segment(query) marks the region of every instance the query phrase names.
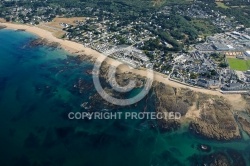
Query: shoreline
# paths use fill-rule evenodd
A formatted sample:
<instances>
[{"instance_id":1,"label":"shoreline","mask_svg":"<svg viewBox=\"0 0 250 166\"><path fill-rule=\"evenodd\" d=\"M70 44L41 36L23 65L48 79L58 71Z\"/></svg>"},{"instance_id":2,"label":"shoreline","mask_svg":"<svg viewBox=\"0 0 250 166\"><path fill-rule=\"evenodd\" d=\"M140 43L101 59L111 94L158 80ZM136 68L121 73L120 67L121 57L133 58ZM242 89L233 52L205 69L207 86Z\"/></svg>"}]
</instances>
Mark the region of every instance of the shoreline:
<instances>
[{"instance_id":1,"label":"shoreline","mask_svg":"<svg viewBox=\"0 0 250 166\"><path fill-rule=\"evenodd\" d=\"M61 48L70 53L73 54L79 55L80 54L84 54L96 60L96 59L101 57L105 59L106 56L90 48L86 47L85 48L83 44L81 44L71 41L57 38L50 32L35 26L31 26L22 24L6 23L0 23L0 26L6 26L6 29L10 29L15 30L21 29L38 36L46 39L50 42L56 42L60 44ZM172 81L165 75L154 71L154 81L160 82L166 85L177 88L187 88L193 91L203 93L210 95L222 96L231 101L235 98L238 98L242 95L238 94L222 94L222 93L218 91L208 90L208 89L192 87L185 85ZM140 69L130 69L121 62L117 60L111 58L107 58L106 61L109 65L115 66L119 66L119 68L122 72L126 72L128 71L141 76L146 76L147 74L146 70Z\"/></svg>"}]
</instances>

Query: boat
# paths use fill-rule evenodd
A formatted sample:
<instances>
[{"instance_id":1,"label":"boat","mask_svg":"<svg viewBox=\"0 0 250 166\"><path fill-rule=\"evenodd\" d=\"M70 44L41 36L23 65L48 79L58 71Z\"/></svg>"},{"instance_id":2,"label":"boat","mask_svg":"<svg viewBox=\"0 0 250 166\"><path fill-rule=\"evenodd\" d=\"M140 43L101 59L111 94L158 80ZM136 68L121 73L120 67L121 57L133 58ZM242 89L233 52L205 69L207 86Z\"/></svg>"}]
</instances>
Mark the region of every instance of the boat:
<instances>
[{"instance_id":1,"label":"boat","mask_svg":"<svg viewBox=\"0 0 250 166\"><path fill-rule=\"evenodd\" d=\"M201 145L201 149L203 150L207 150L209 148L205 145Z\"/></svg>"}]
</instances>

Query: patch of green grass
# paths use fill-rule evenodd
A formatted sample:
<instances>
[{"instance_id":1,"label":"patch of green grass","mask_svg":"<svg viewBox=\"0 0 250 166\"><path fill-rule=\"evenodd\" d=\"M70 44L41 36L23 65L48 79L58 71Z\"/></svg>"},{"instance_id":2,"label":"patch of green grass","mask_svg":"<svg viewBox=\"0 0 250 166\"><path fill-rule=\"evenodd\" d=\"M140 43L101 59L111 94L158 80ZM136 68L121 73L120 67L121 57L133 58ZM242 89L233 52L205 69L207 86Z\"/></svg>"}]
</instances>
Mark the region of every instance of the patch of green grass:
<instances>
[{"instance_id":1,"label":"patch of green grass","mask_svg":"<svg viewBox=\"0 0 250 166\"><path fill-rule=\"evenodd\" d=\"M244 60L233 58L229 58L227 59L229 64L229 65L231 69L241 71L245 71L250 69L250 60Z\"/></svg>"},{"instance_id":2,"label":"patch of green grass","mask_svg":"<svg viewBox=\"0 0 250 166\"><path fill-rule=\"evenodd\" d=\"M223 2L216 2L217 6L225 9L226 9L230 8L223 3Z\"/></svg>"},{"instance_id":3,"label":"patch of green grass","mask_svg":"<svg viewBox=\"0 0 250 166\"><path fill-rule=\"evenodd\" d=\"M191 23L192 23L193 26L197 29L200 34L205 35L210 35L217 32L217 29L216 28L210 21L202 19L192 19Z\"/></svg>"}]
</instances>

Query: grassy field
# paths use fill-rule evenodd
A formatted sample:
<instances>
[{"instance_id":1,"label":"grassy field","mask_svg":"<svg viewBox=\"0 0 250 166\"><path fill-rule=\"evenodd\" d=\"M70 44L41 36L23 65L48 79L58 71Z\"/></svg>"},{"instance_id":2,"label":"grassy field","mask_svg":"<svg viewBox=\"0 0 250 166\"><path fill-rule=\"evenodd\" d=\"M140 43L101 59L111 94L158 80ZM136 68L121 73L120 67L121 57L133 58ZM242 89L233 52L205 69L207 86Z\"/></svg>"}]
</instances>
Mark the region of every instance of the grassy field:
<instances>
[{"instance_id":1,"label":"grassy field","mask_svg":"<svg viewBox=\"0 0 250 166\"><path fill-rule=\"evenodd\" d=\"M241 71L245 71L250 69L250 60L242 60L234 58L229 58L227 59L231 69Z\"/></svg>"},{"instance_id":2,"label":"grassy field","mask_svg":"<svg viewBox=\"0 0 250 166\"><path fill-rule=\"evenodd\" d=\"M53 18L52 22L44 23L40 23L38 26L38 27L48 31L52 32L53 35L58 38L62 38L64 36L65 32L64 30L63 32L63 27L59 24L62 23L66 23L74 26L75 25L76 25L75 21L77 20L79 21L83 21L86 19L83 17L78 17L64 18L60 18L58 17L54 19Z\"/></svg>"},{"instance_id":3,"label":"grassy field","mask_svg":"<svg viewBox=\"0 0 250 166\"><path fill-rule=\"evenodd\" d=\"M61 27L60 23L66 23L72 25L76 25L75 22L77 20L82 21L86 19L83 17L78 17L64 18L60 18L58 17L54 19L53 18L52 22L47 23L47 25L53 27L62 29L62 25Z\"/></svg>"},{"instance_id":4,"label":"grassy field","mask_svg":"<svg viewBox=\"0 0 250 166\"><path fill-rule=\"evenodd\" d=\"M223 3L223 2L216 2L217 6L225 9L230 8Z\"/></svg>"},{"instance_id":5,"label":"grassy field","mask_svg":"<svg viewBox=\"0 0 250 166\"><path fill-rule=\"evenodd\" d=\"M216 32L216 27L210 22L206 20L198 19L192 19L192 21L191 22L194 27L198 30L200 34L205 35L210 35Z\"/></svg>"}]
</instances>

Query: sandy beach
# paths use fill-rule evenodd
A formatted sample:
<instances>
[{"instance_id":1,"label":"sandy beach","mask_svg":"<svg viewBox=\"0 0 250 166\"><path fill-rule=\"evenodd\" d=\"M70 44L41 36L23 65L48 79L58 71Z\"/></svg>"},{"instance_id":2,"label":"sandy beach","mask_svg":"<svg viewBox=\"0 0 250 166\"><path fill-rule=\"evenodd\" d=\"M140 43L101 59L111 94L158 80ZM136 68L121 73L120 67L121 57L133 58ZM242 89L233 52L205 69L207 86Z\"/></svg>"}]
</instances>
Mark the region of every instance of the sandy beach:
<instances>
[{"instance_id":1,"label":"sandy beach","mask_svg":"<svg viewBox=\"0 0 250 166\"><path fill-rule=\"evenodd\" d=\"M9 29L15 29L13 30L21 29L34 34L42 38L46 38L48 41L52 42L56 42L60 44L62 48L69 52L73 54L78 53L84 54L88 56L90 56L94 59L101 58L99 57L105 58L106 56L90 48L84 47L84 45L71 41L61 39L57 38L50 32L35 26L24 25L22 24L4 23L0 23L0 25L4 25L5 26ZM154 72L154 77L155 81L157 81L173 87L180 88L188 88L194 91L208 94L213 95L222 96L226 98L231 101L233 100L235 104L238 100L239 104L241 100L241 95L239 94L226 94L228 95L223 94L218 91L209 90L201 88L192 87L172 81L167 78L167 76L157 72ZM131 69L123 65L121 65L123 63L114 59L108 58L106 60L109 65L118 66L120 65L120 69L125 72L132 72L138 75L144 76L148 75L147 74L146 70ZM238 99L237 101L233 99Z\"/></svg>"},{"instance_id":2,"label":"sandy beach","mask_svg":"<svg viewBox=\"0 0 250 166\"><path fill-rule=\"evenodd\" d=\"M90 55L94 57L98 57L103 55L92 49L84 47L83 45L78 43L66 40L56 38L52 33L43 29L39 28L35 26L31 26L19 24L5 23L1 23L0 25L4 25L5 26L9 29L17 30L18 29L22 29L26 31L34 34L42 38L46 38L48 41L52 42L56 42L60 44L62 48L71 53L79 52L83 52L88 55Z\"/></svg>"}]
</instances>

